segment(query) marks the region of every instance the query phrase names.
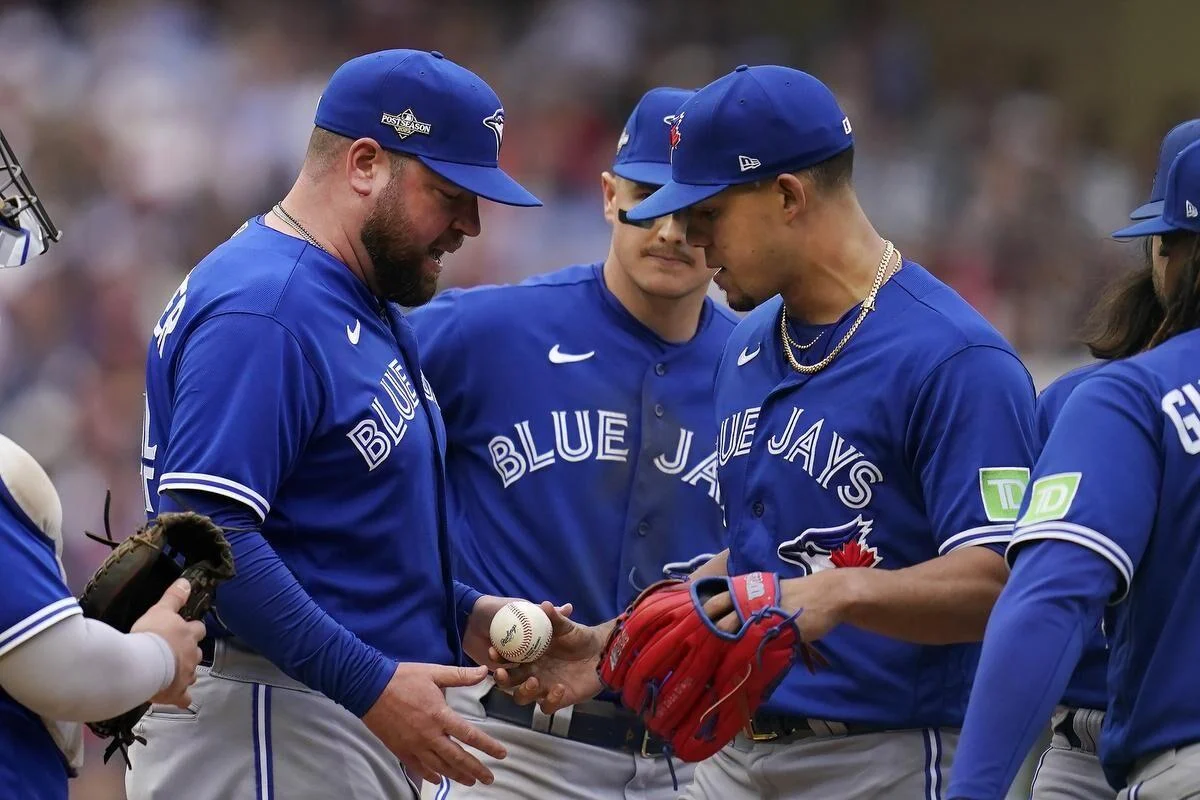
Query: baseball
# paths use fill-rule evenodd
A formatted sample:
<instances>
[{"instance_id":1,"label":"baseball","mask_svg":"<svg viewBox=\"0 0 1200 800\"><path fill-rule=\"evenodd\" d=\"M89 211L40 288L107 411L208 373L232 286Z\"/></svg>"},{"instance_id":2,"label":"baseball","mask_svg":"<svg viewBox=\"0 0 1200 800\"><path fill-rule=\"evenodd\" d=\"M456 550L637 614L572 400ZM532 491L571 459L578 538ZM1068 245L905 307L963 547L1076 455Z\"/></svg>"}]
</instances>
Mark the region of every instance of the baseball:
<instances>
[{"instance_id":1,"label":"baseball","mask_svg":"<svg viewBox=\"0 0 1200 800\"><path fill-rule=\"evenodd\" d=\"M516 600L505 605L494 615L490 628L491 642L501 657L513 663L522 663L534 661L544 653L549 646L552 635L552 627L549 617L537 604L523 600Z\"/></svg>"}]
</instances>

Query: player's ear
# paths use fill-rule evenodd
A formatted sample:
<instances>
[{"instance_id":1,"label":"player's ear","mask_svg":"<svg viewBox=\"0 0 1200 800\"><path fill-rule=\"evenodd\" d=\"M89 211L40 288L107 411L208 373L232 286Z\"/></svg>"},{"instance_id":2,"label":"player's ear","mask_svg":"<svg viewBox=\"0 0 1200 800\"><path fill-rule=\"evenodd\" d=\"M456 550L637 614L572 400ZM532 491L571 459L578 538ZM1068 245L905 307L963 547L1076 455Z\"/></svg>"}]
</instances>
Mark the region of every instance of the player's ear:
<instances>
[{"instance_id":1,"label":"player's ear","mask_svg":"<svg viewBox=\"0 0 1200 800\"><path fill-rule=\"evenodd\" d=\"M604 217L610 225L616 225L617 221L617 179L611 172L605 171L601 173L601 183L603 203L603 209Z\"/></svg>"},{"instance_id":2,"label":"player's ear","mask_svg":"<svg viewBox=\"0 0 1200 800\"><path fill-rule=\"evenodd\" d=\"M390 166L386 151L372 138L360 138L352 143L347 151L345 165L349 185L356 194L366 197L379 190L386 184L390 175Z\"/></svg>"},{"instance_id":3,"label":"player's ear","mask_svg":"<svg viewBox=\"0 0 1200 800\"><path fill-rule=\"evenodd\" d=\"M787 219L790 220L802 214L808 205L808 188L803 180L795 174L789 173L784 173L777 176L773 187L777 194L780 205Z\"/></svg>"}]
</instances>

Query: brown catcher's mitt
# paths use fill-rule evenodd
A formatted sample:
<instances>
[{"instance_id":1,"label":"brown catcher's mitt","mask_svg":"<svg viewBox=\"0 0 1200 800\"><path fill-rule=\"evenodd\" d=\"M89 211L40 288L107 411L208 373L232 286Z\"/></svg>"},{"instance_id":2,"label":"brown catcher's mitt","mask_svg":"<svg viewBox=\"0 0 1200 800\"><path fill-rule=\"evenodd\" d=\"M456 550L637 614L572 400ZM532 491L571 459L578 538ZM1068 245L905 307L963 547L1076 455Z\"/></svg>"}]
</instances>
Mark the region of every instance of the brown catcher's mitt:
<instances>
[{"instance_id":1,"label":"brown catcher's mitt","mask_svg":"<svg viewBox=\"0 0 1200 800\"><path fill-rule=\"evenodd\" d=\"M102 621L127 634L136 621L159 600L170 585L182 576L191 584L189 599L179 613L187 620L200 620L212 606L217 585L235 576L232 551L221 529L206 516L189 511L160 514L119 544L112 539L106 501L105 524L107 539L88 533L88 537L114 548L89 581L79 599L84 616ZM147 702L114 718L87 724L90 730L102 739L114 738L104 754L105 763L118 748L128 763L127 748L136 741L144 742L132 729L150 707Z\"/></svg>"}]
</instances>

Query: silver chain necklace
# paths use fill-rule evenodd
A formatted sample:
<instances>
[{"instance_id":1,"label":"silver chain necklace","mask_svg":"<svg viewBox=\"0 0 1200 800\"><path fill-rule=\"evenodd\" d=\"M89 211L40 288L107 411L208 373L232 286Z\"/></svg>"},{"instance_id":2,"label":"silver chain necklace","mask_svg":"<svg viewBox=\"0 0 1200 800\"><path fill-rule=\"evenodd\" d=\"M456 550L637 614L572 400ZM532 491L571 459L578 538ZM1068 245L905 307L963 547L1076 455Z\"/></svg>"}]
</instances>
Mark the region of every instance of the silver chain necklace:
<instances>
[{"instance_id":1,"label":"silver chain necklace","mask_svg":"<svg viewBox=\"0 0 1200 800\"><path fill-rule=\"evenodd\" d=\"M273 207L272 211L299 234L304 240L332 256L333 254L316 240L303 226L282 207L281 203L276 203Z\"/></svg>"}]
</instances>

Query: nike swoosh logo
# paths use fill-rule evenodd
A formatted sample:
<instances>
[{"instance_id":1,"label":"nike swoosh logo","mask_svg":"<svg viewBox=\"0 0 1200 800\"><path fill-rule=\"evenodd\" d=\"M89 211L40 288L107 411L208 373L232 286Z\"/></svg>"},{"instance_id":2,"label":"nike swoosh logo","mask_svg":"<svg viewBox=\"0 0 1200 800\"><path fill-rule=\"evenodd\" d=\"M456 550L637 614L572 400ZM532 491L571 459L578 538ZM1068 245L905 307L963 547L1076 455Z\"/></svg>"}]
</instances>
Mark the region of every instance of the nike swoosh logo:
<instances>
[{"instance_id":1,"label":"nike swoosh logo","mask_svg":"<svg viewBox=\"0 0 1200 800\"><path fill-rule=\"evenodd\" d=\"M596 353L593 351L579 354L565 353L561 351L559 345L555 344L549 352L548 356L551 363L558 364L562 364L578 362L586 360L592 357Z\"/></svg>"},{"instance_id":2,"label":"nike swoosh logo","mask_svg":"<svg viewBox=\"0 0 1200 800\"><path fill-rule=\"evenodd\" d=\"M361 332L361 320L356 319L353 329L348 324L346 327L346 333L349 340L352 345L356 345L359 343Z\"/></svg>"},{"instance_id":3,"label":"nike swoosh logo","mask_svg":"<svg viewBox=\"0 0 1200 800\"><path fill-rule=\"evenodd\" d=\"M737 360L737 364L739 367L744 365L758 356L761 350L761 342L758 347L752 352L748 352L748 348L744 348L739 355Z\"/></svg>"}]
</instances>

